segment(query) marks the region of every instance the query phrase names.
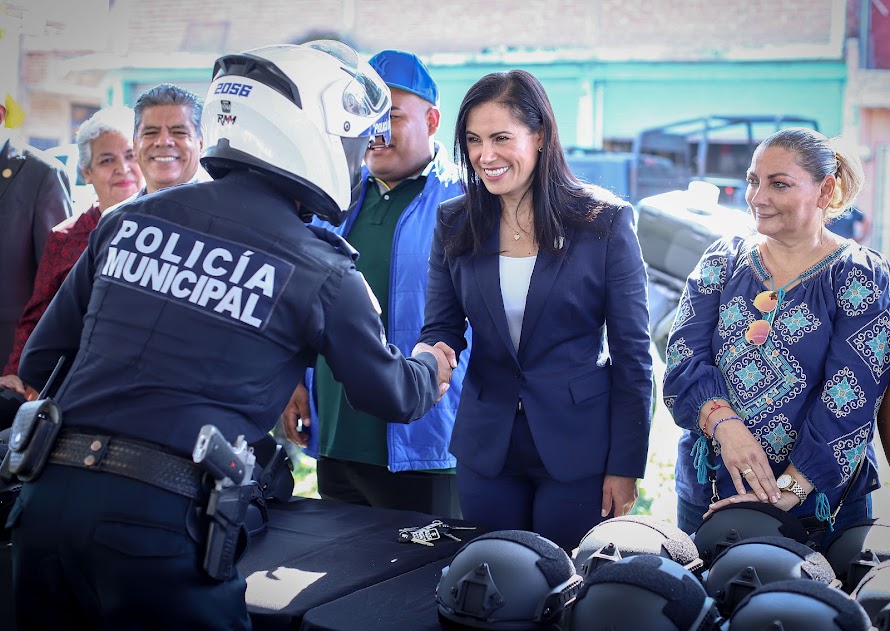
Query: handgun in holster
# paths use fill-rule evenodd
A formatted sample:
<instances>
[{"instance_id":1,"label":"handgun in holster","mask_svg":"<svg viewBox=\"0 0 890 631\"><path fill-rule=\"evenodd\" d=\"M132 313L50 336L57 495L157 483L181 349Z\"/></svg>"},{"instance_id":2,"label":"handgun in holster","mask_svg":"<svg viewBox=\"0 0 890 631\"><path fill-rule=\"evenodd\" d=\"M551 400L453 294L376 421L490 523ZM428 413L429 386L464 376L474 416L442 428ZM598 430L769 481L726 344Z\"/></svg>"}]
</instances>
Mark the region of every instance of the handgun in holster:
<instances>
[{"instance_id":1,"label":"handgun in holster","mask_svg":"<svg viewBox=\"0 0 890 631\"><path fill-rule=\"evenodd\" d=\"M246 547L247 535L244 525L245 514L249 503L257 492L257 484L252 475L256 459L252 450L242 436L238 436L233 447L214 425L204 425L200 432L193 453L193 460L204 468L213 478L214 486L210 493L206 513L209 520L209 526L203 566L208 575L217 580L224 580L228 578L239 554Z\"/></svg>"}]
</instances>

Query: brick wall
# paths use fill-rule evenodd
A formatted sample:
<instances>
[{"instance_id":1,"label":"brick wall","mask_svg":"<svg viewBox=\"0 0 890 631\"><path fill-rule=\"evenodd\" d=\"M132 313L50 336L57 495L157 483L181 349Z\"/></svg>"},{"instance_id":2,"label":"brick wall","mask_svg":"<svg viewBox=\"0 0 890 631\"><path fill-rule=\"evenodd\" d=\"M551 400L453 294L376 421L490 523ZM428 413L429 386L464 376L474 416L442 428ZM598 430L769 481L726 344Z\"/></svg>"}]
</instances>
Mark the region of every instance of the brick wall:
<instances>
[{"instance_id":1,"label":"brick wall","mask_svg":"<svg viewBox=\"0 0 890 631\"><path fill-rule=\"evenodd\" d=\"M46 79L49 69L49 65L60 60L59 56L49 52L32 52L24 56L20 80L23 85L40 83Z\"/></svg>"},{"instance_id":2,"label":"brick wall","mask_svg":"<svg viewBox=\"0 0 890 631\"><path fill-rule=\"evenodd\" d=\"M413 50L423 54L435 52L480 52L499 48L546 47L587 47L595 43L598 14L596 8L602 2L563 0L531 0L507 4L461 0L425 5L407 5L397 0L358 2L358 16L356 32L356 44L366 51L395 46ZM390 25L381 20L381 16L392 16Z\"/></svg>"},{"instance_id":3,"label":"brick wall","mask_svg":"<svg viewBox=\"0 0 890 631\"><path fill-rule=\"evenodd\" d=\"M669 45L685 51L701 50L704 56L731 46L751 47L795 43L823 44L829 40L833 0L748 0L741 2L730 0L694 0L672 1L632 0L601 0L599 17L601 44L627 46L629 42Z\"/></svg>"},{"instance_id":4,"label":"brick wall","mask_svg":"<svg viewBox=\"0 0 890 631\"><path fill-rule=\"evenodd\" d=\"M218 54L275 43L290 43L321 36L338 36L366 54L388 47L405 48L426 56L436 53L481 54L509 49L584 49L595 57L612 60L635 59L695 61L732 57L732 51L766 49L790 43L824 47L844 14L832 11L846 1L847 16L855 15L860 0L590 0L527 0L509 5L477 0L453 0L449 2L406 3L402 0L214 0L114 0L108 24L120 24L120 32L93 38L100 53L110 53L108 41L116 42L115 54L123 59L157 53L159 68L169 64L165 56L185 51ZM102 75L63 77L80 95L51 94L62 81L54 80L62 59L91 51L57 53L31 49L22 62L21 98L43 85L40 98L57 101L55 115L31 112L27 128L48 122L41 136L70 126L68 111L71 99L88 100L88 87L100 85ZM97 88L93 93L97 103L106 96Z\"/></svg>"},{"instance_id":5,"label":"brick wall","mask_svg":"<svg viewBox=\"0 0 890 631\"><path fill-rule=\"evenodd\" d=\"M288 42L323 33L337 33L361 50L371 51L394 46L410 49L422 54L437 52L478 52L505 47L627 48L637 45L667 46L677 51L677 57L710 58L731 46L758 47L784 43L823 44L828 41L833 7L842 0L666 0L529 0L508 5L470 0L430 3L407 3L402 0L272 0L254 3L240 0L218 0L210 4L201 0L128 0L116 2L114 10L130 10L129 48L131 52L183 50L188 22L230 20L226 50L239 50L271 43ZM849 0L848 5L858 5L858 0Z\"/></svg>"},{"instance_id":6,"label":"brick wall","mask_svg":"<svg viewBox=\"0 0 890 631\"><path fill-rule=\"evenodd\" d=\"M730 49L754 49L786 44L826 44L831 32L832 7L843 0L675 0L528 0L509 7L476 0L410 4L397 0L265 0L256 3L237 0L116 0L111 23L126 21L125 36L110 39L121 41L126 53L231 52L274 43L289 43L321 36L338 36L366 54L388 47L404 48L425 55L436 53L481 53L509 48L559 48L590 49L607 58L634 57L635 51L656 50L662 57L678 60L710 60L721 57ZM59 53L30 51L23 65L23 83L34 85L49 77L47 65L63 58ZM859 0L846 0L848 20L857 15ZM206 49L218 40L219 49Z\"/></svg>"},{"instance_id":7,"label":"brick wall","mask_svg":"<svg viewBox=\"0 0 890 631\"><path fill-rule=\"evenodd\" d=\"M344 21L344 5L352 4L343 0L268 0L261 2L246 2L242 0L217 0L211 3L192 0L126 0L115 4L115 11L128 12L130 16L128 45L130 52L162 51L167 52L190 50L186 39L189 23L229 21L226 52L245 49L272 43L288 43L306 33L324 31L342 32L352 26Z\"/></svg>"},{"instance_id":8,"label":"brick wall","mask_svg":"<svg viewBox=\"0 0 890 631\"><path fill-rule=\"evenodd\" d=\"M54 140L56 144L72 143L70 123L70 102L55 95L31 94L22 105L26 112L26 118L23 130L26 135L26 142L31 135Z\"/></svg>"}]
</instances>

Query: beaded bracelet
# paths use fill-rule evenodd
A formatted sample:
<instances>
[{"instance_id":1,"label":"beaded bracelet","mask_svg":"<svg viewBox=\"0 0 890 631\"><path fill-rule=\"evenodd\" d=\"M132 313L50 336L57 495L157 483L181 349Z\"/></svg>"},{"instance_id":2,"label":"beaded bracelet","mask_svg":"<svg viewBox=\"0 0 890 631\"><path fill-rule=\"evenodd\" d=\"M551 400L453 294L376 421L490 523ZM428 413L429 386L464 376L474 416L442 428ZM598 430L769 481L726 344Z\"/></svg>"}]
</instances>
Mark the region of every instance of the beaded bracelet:
<instances>
[{"instance_id":1,"label":"beaded bracelet","mask_svg":"<svg viewBox=\"0 0 890 631\"><path fill-rule=\"evenodd\" d=\"M716 405L712 406L708 413L706 417L706 423L708 422L711 415L718 410L724 408L730 409L732 408L728 405L724 405L720 404L721 405L714 404Z\"/></svg>"},{"instance_id":2,"label":"beaded bracelet","mask_svg":"<svg viewBox=\"0 0 890 631\"><path fill-rule=\"evenodd\" d=\"M743 421L743 419L736 415L732 415L719 419L714 425L711 432L711 439L716 440L715 436L716 434L716 430L721 423L727 420L736 420Z\"/></svg>"}]
</instances>

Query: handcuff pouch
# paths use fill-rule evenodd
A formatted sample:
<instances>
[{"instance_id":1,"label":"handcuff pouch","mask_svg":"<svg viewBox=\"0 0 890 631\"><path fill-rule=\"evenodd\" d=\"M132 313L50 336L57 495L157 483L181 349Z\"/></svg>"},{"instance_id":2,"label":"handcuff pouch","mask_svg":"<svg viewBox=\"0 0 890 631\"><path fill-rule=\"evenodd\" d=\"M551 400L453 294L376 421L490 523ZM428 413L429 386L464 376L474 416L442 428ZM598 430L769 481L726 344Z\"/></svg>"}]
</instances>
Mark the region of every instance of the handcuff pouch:
<instances>
[{"instance_id":1,"label":"handcuff pouch","mask_svg":"<svg viewBox=\"0 0 890 631\"><path fill-rule=\"evenodd\" d=\"M62 416L58 404L50 398L46 398L24 403L19 407L12 424L7 455L4 468L8 467L8 471L24 482L30 481L38 477L51 452L60 428Z\"/></svg>"}]
</instances>

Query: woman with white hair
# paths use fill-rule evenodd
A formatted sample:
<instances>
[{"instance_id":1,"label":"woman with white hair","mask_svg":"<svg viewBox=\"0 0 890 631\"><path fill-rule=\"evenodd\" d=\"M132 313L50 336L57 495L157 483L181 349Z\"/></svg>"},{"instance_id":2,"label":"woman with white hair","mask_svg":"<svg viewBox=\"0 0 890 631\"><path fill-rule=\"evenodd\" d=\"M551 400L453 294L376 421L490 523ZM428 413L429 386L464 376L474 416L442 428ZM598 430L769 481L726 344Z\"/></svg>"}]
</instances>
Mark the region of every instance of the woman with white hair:
<instances>
[{"instance_id":1,"label":"woman with white hair","mask_svg":"<svg viewBox=\"0 0 890 631\"><path fill-rule=\"evenodd\" d=\"M16 328L13 348L0 378L0 386L14 391L30 400L36 397L36 390L44 384L24 384L17 375L19 361L25 343L67 275L87 245L90 233L96 227L103 212L134 195L143 185L143 177L133 150L134 113L130 108L117 106L101 109L81 125L76 136L79 159L79 167L87 183L93 185L98 199L93 206L82 214L70 218L55 227L46 243L39 266L32 295L24 309Z\"/></svg>"}]
</instances>

